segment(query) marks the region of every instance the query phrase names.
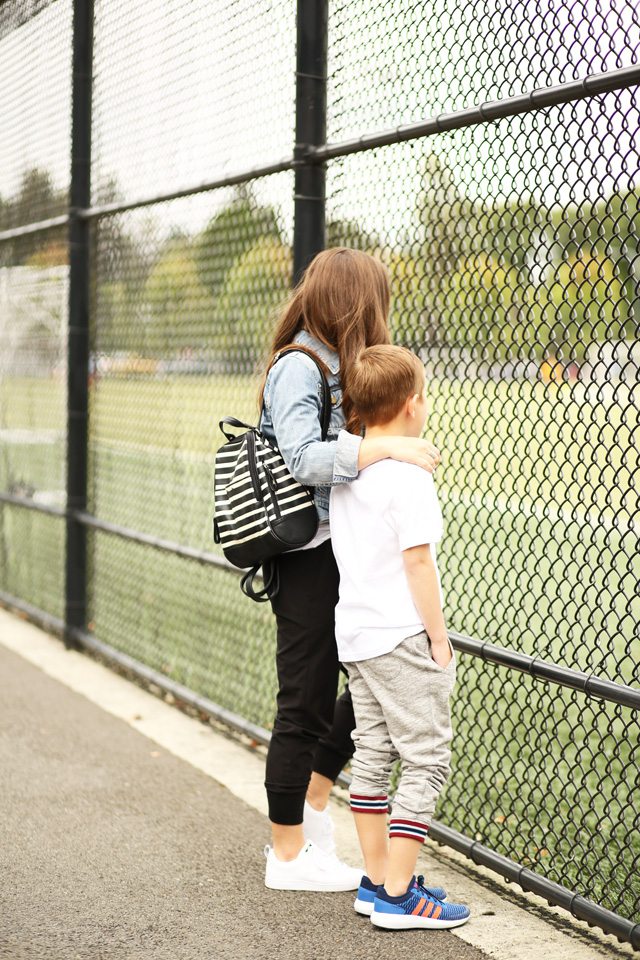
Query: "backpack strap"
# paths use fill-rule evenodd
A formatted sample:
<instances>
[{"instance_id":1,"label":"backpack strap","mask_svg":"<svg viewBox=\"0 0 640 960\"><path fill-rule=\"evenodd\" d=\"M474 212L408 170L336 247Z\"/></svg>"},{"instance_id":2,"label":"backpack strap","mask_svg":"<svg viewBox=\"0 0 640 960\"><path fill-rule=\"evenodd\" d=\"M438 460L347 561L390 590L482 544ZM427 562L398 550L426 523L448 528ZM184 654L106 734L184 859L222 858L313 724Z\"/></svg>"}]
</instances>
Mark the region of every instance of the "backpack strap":
<instances>
[{"instance_id":1,"label":"backpack strap","mask_svg":"<svg viewBox=\"0 0 640 960\"><path fill-rule=\"evenodd\" d=\"M279 359L286 355L294 352L298 352L308 357L315 363L321 379L321 414L320 419L321 425L322 441L326 440L329 428L331 413L330 391L328 382L323 370L318 360L311 352L294 346L281 351L275 355L272 368Z\"/></svg>"},{"instance_id":2,"label":"backpack strap","mask_svg":"<svg viewBox=\"0 0 640 960\"><path fill-rule=\"evenodd\" d=\"M269 600L278 593L279 587L279 575L277 563L272 559L262 564L264 586L262 590L256 590L254 583L256 577L260 569L260 564L249 569L242 578L240 584L242 592L248 597L257 602L265 602Z\"/></svg>"}]
</instances>

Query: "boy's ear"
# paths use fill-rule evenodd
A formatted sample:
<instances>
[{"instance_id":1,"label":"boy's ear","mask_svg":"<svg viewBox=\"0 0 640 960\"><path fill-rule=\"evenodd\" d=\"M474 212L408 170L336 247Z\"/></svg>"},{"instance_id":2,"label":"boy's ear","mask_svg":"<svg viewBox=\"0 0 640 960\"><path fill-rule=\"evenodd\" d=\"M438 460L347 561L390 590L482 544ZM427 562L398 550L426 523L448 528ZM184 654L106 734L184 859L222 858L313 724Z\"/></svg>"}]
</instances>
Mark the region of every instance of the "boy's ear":
<instances>
[{"instance_id":1,"label":"boy's ear","mask_svg":"<svg viewBox=\"0 0 640 960\"><path fill-rule=\"evenodd\" d=\"M416 406L419 396L417 393L408 397L406 403L406 413L408 417L412 419L415 418Z\"/></svg>"}]
</instances>

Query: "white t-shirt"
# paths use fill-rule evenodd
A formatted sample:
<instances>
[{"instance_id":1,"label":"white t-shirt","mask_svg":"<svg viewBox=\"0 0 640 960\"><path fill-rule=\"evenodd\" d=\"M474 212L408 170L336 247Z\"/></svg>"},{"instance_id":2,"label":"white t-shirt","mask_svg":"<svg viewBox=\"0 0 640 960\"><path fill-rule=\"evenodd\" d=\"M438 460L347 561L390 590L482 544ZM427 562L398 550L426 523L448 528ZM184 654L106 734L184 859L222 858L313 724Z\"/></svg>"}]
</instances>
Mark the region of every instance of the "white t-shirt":
<instances>
[{"instance_id":1,"label":"white t-shirt","mask_svg":"<svg viewBox=\"0 0 640 960\"><path fill-rule=\"evenodd\" d=\"M376 657L389 652L405 639L422 631L424 626L411 594L403 565L402 550L429 543L435 564L435 543L442 539L442 517L432 476L419 466L387 459L363 469L354 481L332 487L330 501L330 520L333 550L340 573L339 601L336 610L336 635L339 659L343 662L359 661Z\"/></svg>"}]
</instances>

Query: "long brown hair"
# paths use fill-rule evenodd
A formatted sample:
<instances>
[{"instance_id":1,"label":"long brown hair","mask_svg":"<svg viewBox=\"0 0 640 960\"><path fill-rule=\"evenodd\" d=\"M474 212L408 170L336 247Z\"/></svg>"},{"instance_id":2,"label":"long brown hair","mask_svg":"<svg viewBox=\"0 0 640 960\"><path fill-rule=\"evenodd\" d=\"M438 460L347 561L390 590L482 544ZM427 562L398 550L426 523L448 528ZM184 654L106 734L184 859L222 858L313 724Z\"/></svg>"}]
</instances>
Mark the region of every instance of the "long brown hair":
<instances>
[{"instance_id":1,"label":"long brown hair","mask_svg":"<svg viewBox=\"0 0 640 960\"><path fill-rule=\"evenodd\" d=\"M322 251L314 258L284 308L275 328L270 351L270 359L260 387L259 398L262 403L265 382L275 354L292 344L297 333L303 329L338 353L343 397L342 404L348 430L354 434L360 432L360 424L349 397L349 377L352 366L360 351L369 346L390 343L388 324L390 289L387 271L384 265L369 254L351 248L337 247Z\"/></svg>"}]
</instances>

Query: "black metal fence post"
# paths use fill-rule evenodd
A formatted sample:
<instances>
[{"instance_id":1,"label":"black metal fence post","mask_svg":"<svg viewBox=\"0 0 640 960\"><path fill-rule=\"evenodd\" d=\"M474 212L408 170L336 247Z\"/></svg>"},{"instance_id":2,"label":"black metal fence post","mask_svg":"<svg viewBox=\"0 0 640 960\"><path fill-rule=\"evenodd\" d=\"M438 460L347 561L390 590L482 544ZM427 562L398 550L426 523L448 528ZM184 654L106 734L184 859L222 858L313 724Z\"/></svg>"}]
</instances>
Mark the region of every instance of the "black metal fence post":
<instances>
[{"instance_id":1,"label":"black metal fence post","mask_svg":"<svg viewBox=\"0 0 640 960\"><path fill-rule=\"evenodd\" d=\"M324 164L306 162L305 155L308 148L326 144L328 0L298 0L297 9L296 122L296 141L294 155L297 162L294 191L294 282L298 281L313 256L325 248L325 193L326 169Z\"/></svg>"},{"instance_id":2,"label":"black metal fence post","mask_svg":"<svg viewBox=\"0 0 640 960\"><path fill-rule=\"evenodd\" d=\"M84 511L87 505L89 329L90 299L90 222L80 217L79 212L90 206L92 128L91 124L94 9L94 0L74 0L73 40L72 121L69 248L69 296L67 431L67 511ZM73 646L72 629L84 629L86 622L86 528L70 513L66 522L65 626L67 647Z\"/></svg>"}]
</instances>

